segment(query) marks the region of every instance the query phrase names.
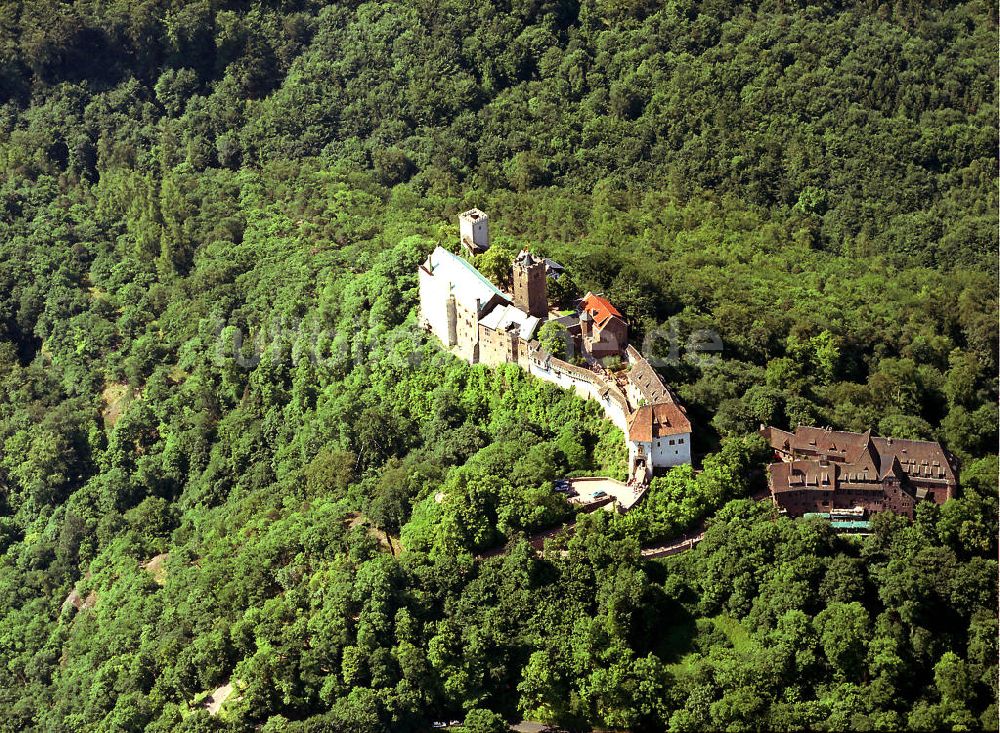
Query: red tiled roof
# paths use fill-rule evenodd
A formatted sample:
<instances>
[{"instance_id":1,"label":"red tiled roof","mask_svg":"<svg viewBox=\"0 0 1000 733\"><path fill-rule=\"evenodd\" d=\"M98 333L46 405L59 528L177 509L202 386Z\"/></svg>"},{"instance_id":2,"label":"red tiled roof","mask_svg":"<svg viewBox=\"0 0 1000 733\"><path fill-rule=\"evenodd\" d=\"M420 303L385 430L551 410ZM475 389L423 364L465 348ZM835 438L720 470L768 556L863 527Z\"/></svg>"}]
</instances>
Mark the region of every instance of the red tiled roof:
<instances>
[{"instance_id":1,"label":"red tiled roof","mask_svg":"<svg viewBox=\"0 0 1000 733\"><path fill-rule=\"evenodd\" d=\"M760 433L772 448L784 452L790 451L795 438L794 434L774 427L766 426L762 426Z\"/></svg>"},{"instance_id":2,"label":"red tiled roof","mask_svg":"<svg viewBox=\"0 0 1000 733\"><path fill-rule=\"evenodd\" d=\"M775 500L786 492L814 491L881 492L891 478L904 490L903 494L914 499L925 498L933 492L936 500L951 498L957 486L957 466L938 442L903 440L870 436L870 432L854 433L799 426L793 434L773 428L763 428L761 433L777 451L785 456L784 460L768 467L770 488Z\"/></svg>"},{"instance_id":3,"label":"red tiled roof","mask_svg":"<svg viewBox=\"0 0 1000 733\"><path fill-rule=\"evenodd\" d=\"M919 480L939 480L953 485L957 484L957 477L950 459L939 442L895 439L871 436L871 430L864 433L831 430L807 426L798 426L793 434L773 428L766 428L761 432L775 449L787 453L801 451L828 456L832 460L856 466L856 473L862 473L865 466L881 478L893 470L894 458L904 475Z\"/></svg>"},{"instance_id":4,"label":"red tiled roof","mask_svg":"<svg viewBox=\"0 0 1000 733\"><path fill-rule=\"evenodd\" d=\"M773 428L770 429L771 444L775 449L788 451L792 449L812 451L828 455L832 458L854 462L858 460L868 445L870 433L857 433L842 431L831 431L821 428L799 425L793 434ZM785 440L788 444L784 445Z\"/></svg>"},{"instance_id":5,"label":"red tiled roof","mask_svg":"<svg viewBox=\"0 0 1000 733\"><path fill-rule=\"evenodd\" d=\"M682 408L674 402L664 402L654 405L645 405L636 410L631 417L629 423L629 439L638 442L650 442L655 438L671 435L687 433L691 431L690 422Z\"/></svg>"},{"instance_id":6,"label":"red tiled roof","mask_svg":"<svg viewBox=\"0 0 1000 733\"><path fill-rule=\"evenodd\" d=\"M778 493L808 489L827 491L835 491L837 484L836 464L830 463L824 467L813 461L778 462L769 466L770 480L773 493Z\"/></svg>"},{"instance_id":7,"label":"red tiled roof","mask_svg":"<svg viewBox=\"0 0 1000 733\"><path fill-rule=\"evenodd\" d=\"M921 480L937 479L952 483L957 483L957 476L948 457L939 442L895 439L873 437L872 442L879 453L893 455L899 462L900 467L907 476Z\"/></svg>"},{"instance_id":8,"label":"red tiled roof","mask_svg":"<svg viewBox=\"0 0 1000 733\"><path fill-rule=\"evenodd\" d=\"M588 292L582 301L581 306L583 311L587 312L598 326L603 326L604 323L612 317L617 317L623 319L621 313L616 309L612 303L602 296Z\"/></svg>"}]
</instances>

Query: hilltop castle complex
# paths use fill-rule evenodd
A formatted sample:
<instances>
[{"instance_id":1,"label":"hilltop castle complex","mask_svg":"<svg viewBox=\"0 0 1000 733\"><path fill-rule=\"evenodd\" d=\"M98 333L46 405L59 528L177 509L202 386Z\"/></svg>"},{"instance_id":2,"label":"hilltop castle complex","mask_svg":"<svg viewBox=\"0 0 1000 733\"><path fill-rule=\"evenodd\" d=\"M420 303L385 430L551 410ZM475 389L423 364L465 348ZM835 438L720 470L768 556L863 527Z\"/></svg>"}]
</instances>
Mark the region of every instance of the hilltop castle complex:
<instances>
[{"instance_id":1,"label":"hilltop castle complex","mask_svg":"<svg viewBox=\"0 0 1000 733\"><path fill-rule=\"evenodd\" d=\"M490 249L488 215L475 208L459 216L461 245L468 260L438 246L419 268L420 321L450 351L472 364L516 364L533 375L600 403L606 414L625 434L629 455L630 479L644 485L654 470L691 462L691 425L684 409L641 353L628 343L628 326L621 313L603 295L588 293L568 316L550 310L547 293L548 280L561 274L562 266L524 250L512 262L513 292L507 294L481 274L470 261ZM570 352L579 356L577 364L561 359L543 349L537 338L542 324L552 321L564 326ZM608 357L620 357L620 366L601 361Z\"/></svg>"}]
</instances>

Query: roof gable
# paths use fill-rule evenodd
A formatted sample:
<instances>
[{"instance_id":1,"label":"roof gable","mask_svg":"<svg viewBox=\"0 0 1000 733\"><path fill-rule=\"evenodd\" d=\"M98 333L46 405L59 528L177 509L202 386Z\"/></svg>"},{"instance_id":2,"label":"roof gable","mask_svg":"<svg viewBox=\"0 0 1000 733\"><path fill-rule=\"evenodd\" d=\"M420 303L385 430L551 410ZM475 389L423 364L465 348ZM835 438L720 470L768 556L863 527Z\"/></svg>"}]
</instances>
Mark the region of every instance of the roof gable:
<instances>
[{"instance_id":1,"label":"roof gable","mask_svg":"<svg viewBox=\"0 0 1000 733\"><path fill-rule=\"evenodd\" d=\"M664 402L654 405L645 405L636 410L632 415L629 421L629 439L636 442L650 442L655 438L692 432L690 422L682 408L674 402Z\"/></svg>"},{"instance_id":2,"label":"roof gable","mask_svg":"<svg viewBox=\"0 0 1000 733\"><path fill-rule=\"evenodd\" d=\"M958 483L955 471L950 458L938 442L875 437L873 442L880 453L893 455L897 458L902 472L911 478L921 480L938 480L950 483Z\"/></svg>"},{"instance_id":3,"label":"roof gable","mask_svg":"<svg viewBox=\"0 0 1000 733\"><path fill-rule=\"evenodd\" d=\"M592 317L597 326L602 326L613 317L616 317L623 320L621 313L616 309L612 303L602 296L588 292L581 302L581 309Z\"/></svg>"},{"instance_id":4,"label":"roof gable","mask_svg":"<svg viewBox=\"0 0 1000 733\"><path fill-rule=\"evenodd\" d=\"M882 461L869 436L859 450L855 449L852 461L849 456L849 462L853 463L859 470L863 471L867 470L876 475L880 474L882 466ZM869 432L864 435L868 436Z\"/></svg>"},{"instance_id":5,"label":"roof gable","mask_svg":"<svg viewBox=\"0 0 1000 733\"><path fill-rule=\"evenodd\" d=\"M856 461L865 449L870 433L856 433L844 431L834 431L823 428L799 425L795 431L791 443L792 449L812 451L851 462Z\"/></svg>"}]
</instances>

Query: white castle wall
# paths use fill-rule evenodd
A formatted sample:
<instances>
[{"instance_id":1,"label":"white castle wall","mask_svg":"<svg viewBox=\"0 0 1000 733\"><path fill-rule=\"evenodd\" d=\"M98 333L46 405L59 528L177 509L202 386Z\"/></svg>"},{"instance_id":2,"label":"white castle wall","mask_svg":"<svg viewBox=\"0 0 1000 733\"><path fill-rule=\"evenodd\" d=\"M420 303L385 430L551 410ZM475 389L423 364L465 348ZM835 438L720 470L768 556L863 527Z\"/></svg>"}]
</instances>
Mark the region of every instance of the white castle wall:
<instances>
[{"instance_id":1,"label":"white castle wall","mask_svg":"<svg viewBox=\"0 0 1000 733\"><path fill-rule=\"evenodd\" d=\"M593 400L600 404L608 418L627 436L628 432L628 422L625 408L615 400L609 391L605 397L601 397L601 386L577 373L566 368L568 364L557 359L551 359L548 365L535 359L530 359L528 363L528 371L532 375L566 389L572 389L582 397Z\"/></svg>"},{"instance_id":2,"label":"white castle wall","mask_svg":"<svg viewBox=\"0 0 1000 733\"><path fill-rule=\"evenodd\" d=\"M477 209L472 209L459 215L460 229L460 239L469 241L485 250L489 248L490 244L488 217L485 213Z\"/></svg>"},{"instance_id":3,"label":"white castle wall","mask_svg":"<svg viewBox=\"0 0 1000 733\"><path fill-rule=\"evenodd\" d=\"M652 467L663 468L687 464L691 464L691 433L683 433L666 437L656 438L648 442L641 442L627 441L629 448L629 466L633 465L640 446L649 460ZM678 443L677 440L683 440L683 443ZM674 444L669 444L672 439Z\"/></svg>"},{"instance_id":4,"label":"white castle wall","mask_svg":"<svg viewBox=\"0 0 1000 733\"><path fill-rule=\"evenodd\" d=\"M420 316L423 326L430 326L432 333L447 347L453 346L454 342L450 340L447 317L447 303L449 295L447 281L442 278L436 278L421 267L418 270L419 286Z\"/></svg>"},{"instance_id":5,"label":"white castle wall","mask_svg":"<svg viewBox=\"0 0 1000 733\"><path fill-rule=\"evenodd\" d=\"M657 467L667 467L691 463L690 447L691 433L684 433L652 440L653 465ZM674 445L670 445L670 440L674 440Z\"/></svg>"}]
</instances>

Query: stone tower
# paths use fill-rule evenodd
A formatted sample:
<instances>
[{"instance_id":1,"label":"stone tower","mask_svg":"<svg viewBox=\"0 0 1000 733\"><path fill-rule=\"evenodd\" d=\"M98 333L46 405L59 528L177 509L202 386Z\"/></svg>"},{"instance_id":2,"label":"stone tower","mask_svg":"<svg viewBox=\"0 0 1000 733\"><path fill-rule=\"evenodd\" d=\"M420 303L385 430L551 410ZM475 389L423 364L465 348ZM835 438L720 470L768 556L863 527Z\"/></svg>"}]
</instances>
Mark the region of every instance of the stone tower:
<instances>
[{"instance_id":1,"label":"stone tower","mask_svg":"<svg viewBox=\"0 0 1000 733\"><path fill-rule=\"evenodd\" d=\"M547 316L548 312L546 282L546 264L544 259L533 256L526 248L515 259L513 265L513 282L514 304L520 309L532 316L543 318Z\"/></svg>"},{"instance_id":2,"label":"stone tower","mask_svg":"<svg viewBox=\"0 0 1000 733\"><path fill-rule=\"evenodd\" d=\"M490 243L488 216L479 209L473 208L459 215L460 231L460 240L465 251L472 257L484 253L489 249Z\"/></svg>"}]
</instances>

